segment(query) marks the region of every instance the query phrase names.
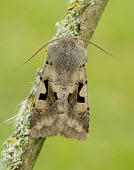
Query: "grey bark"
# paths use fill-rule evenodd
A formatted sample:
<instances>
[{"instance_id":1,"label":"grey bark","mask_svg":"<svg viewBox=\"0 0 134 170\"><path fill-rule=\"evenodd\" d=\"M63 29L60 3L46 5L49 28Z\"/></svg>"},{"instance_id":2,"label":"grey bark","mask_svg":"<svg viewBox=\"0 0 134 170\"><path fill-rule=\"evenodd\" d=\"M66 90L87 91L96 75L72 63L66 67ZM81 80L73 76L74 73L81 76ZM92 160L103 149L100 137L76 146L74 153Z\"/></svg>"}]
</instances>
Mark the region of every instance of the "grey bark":
<instances>
[{"instance_id":1,"label":"grey bark","mask_svg":"<svg viewBox=\"0 0 134 170\"><path fill-rule=\"evenodd\" d=\"M34 166L40 152L44 142L46 138L32 139L34 138L29 137L30 139L29 138L29 143L28 143L26 152L22 155L22 165L16 170L32 170Z\"/></svg>"},{"instance_id":2,"label":"grey bark","mask_svg":"<svg viewBox=\"0 0 134 170\"><path fill-rule=\"evenodd\" d=\"M98 23L103 12L108 1L109 0L95 0L95 4L91 6L91 5L86 6L85 9L81 15L80 13L80 22L79 37L84 37L88 39L91 39L93 35ZM84 46L87 47L88 43L85 43Z\"/></svg>"}]
</instances>

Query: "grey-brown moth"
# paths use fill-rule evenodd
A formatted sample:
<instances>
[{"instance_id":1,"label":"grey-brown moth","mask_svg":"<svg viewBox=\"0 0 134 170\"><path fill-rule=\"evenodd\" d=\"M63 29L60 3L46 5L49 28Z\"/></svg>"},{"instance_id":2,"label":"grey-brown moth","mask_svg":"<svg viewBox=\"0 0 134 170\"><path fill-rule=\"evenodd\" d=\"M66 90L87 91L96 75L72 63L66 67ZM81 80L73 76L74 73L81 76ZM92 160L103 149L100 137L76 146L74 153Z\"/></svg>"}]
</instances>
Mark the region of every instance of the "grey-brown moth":
<instances>
[{"instance_id":1,"label":"grey-brown moth","mask_svg":"<svg viewBox=\"0 0 134 170\"><path fill-rule=\"evenodd\" d=\"M67 34L62 37L57 39L58 41L53 44L49 44L47 50L47 58L41 74L40 80L35 97L31 114L30 127L30 134L32 138L47 137L55 136L59 134L67 138L71 138L83 141L87 139L89 131L89 122L90 118L89 109L88 95L87 78L85 64L88 60L86 50L76 42L75 38L79 39L81 38L74 37L73 38L71 34Z\"/></svg>"}]
</instances>

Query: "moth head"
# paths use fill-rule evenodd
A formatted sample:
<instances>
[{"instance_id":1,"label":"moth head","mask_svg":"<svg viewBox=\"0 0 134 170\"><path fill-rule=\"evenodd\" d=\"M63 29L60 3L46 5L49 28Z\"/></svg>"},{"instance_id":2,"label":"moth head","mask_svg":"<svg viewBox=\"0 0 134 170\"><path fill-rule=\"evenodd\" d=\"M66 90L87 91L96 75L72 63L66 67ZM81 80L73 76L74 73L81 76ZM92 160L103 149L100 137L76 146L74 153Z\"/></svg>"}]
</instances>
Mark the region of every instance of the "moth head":
<instances>
[{"instance_id":1,"label":"moth head","mask_svg":"<svg viewBox=\"0 0 134 170\"><path fill-rule=\"evenodd\" d=\"M107 51L96 44L87 39L80 37L75 37L69 33L64 34L62 37L61 37L54 39L53 39L47 43L45 44L40 48L27 60L21 65L23 65L33 58L36 54L40 52L43 48L55 41L59 41L57 40L64 42L68 42L73 45L73 43L75 43L74 39L76 39L84 41L89 43L98 48L109 55L112 55L110 56L117 58L115 59L119 59L119 58L112 54Z\"/></svg>"}]
</instances>

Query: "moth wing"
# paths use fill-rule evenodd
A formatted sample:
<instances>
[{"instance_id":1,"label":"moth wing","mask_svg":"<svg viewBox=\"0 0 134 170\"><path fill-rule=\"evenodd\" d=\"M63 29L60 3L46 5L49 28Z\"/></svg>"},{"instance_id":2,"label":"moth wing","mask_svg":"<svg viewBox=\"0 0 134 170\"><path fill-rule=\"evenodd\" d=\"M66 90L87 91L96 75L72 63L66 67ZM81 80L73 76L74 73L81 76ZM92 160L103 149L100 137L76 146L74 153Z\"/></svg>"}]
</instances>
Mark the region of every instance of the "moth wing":
<instances>
[{"instance_id":1,"label":"moth wing","mask_svg":"<svg viewBox=\"0 0 134 170\"><path fill-rule=\"evenodd\" d=\"M68 118L67 118L63 128L60 132L61 135L66 137L69 138L74 138L78 140L82 140L83 141L87 139L89 131L89 109L88 94L87 79L85 67L84 65L83 67L79 68L78 75L78 84L74 86L73 92L70 95L69 93L68 104Z\"/></svg>"},{"instance_id":2,"label":"moth wing","mask_svg":"<svg viewBox=\"0 0 134 170\"><path fill-rule=\"evenodd\" d=\"M42 137L46 137L53 136L57 135L58 131L58 128L57 123L58 125L57 109L55 104L56 100L54 93L53 88L51 85L50 80L51 76L50 78L51 65L47 63L44 67L42 72L39 84L37 90L33 106L31 115L30 126L30 133L31 137L35 138Z\"/></svg>"}]
</instances>

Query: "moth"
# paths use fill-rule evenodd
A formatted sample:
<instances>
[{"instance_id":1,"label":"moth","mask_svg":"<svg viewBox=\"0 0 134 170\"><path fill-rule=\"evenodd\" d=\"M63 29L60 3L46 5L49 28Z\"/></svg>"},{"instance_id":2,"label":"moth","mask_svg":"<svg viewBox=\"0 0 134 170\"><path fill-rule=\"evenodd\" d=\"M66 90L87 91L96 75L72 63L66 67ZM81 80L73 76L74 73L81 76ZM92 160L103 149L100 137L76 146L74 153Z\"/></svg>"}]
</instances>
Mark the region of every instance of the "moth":
<instances>
[{"instance_id":1,"label":"moth","mask_svg":"<svg viewBox=\"0 0 134 170\"><path fill-rule=\"evenodd\" d=\"M30 135L32 138L47 137L55 136L59 134L67 138L71 138L76 139L81 141L85 141L87 139L89 131L89 119L90 121L88 94L87 78L85 66L86 62L88 61L86 49L79 45L76 39L80 39L88 42L98 47L107 53L111 55L111 54L107 52L95 44L92 43L88 40L78 37L74 37L70 34L66 34L62 37L55 39L58 41L52 45L53 40L46 44L42 47L29 59L26 62L28 61L43 48L48 44L47 53L47 58L41 74L40 79L35 97L31 114L30 127Z\"/></svg>"}]
</instances>

